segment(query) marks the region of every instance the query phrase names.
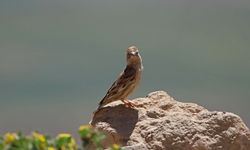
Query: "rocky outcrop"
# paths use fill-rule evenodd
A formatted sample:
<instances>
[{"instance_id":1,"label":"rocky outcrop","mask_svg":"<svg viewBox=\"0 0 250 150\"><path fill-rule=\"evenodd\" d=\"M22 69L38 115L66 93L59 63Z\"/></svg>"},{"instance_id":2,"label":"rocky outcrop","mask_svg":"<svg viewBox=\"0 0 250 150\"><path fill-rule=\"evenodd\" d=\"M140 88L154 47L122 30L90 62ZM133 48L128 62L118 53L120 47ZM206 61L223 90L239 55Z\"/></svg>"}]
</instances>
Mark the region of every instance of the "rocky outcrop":
<instances>
[{"instance_id":1,"label":"rocky outcrop","mask_svg":"<svg viewBox=\"0 0 250 150\"><path fill-rule=\"evenodd\" d=\"M203 107L193 103L184 103L176 101L165 92L163 91L158 91L149 94L146 98L139 98L132 100L138 105L135 109L125 107L120 101L114 102L95 113L90 124L103 131L107 134L107 138L103 144L105 145L109 145L113 143L117 143L123 146L127 150L153 149L154 150L250 150L250 131L239 116L229 112L209 111Z\"/></svg>"}]
</instances>

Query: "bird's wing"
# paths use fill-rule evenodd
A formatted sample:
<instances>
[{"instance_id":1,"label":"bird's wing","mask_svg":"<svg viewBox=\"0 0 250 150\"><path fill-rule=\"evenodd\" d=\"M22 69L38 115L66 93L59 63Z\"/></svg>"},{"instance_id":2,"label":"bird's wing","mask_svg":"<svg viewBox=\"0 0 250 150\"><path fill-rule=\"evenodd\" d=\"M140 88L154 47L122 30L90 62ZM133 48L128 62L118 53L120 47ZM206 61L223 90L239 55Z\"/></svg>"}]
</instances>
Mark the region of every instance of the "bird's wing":
<instances>
[{"instance_id":1,"label":"bird's wing","mask_svg":"<svg viewBox=\"0 0 250 150\"><path fill-rule=\"evenodd\" d=\"M105 105L106 104L110 102L112 102L112 98L120 92L121 92L125 89L131 84L128 83L134 83L131 81L135 80L136 74L136 69L133 67L129 66L128 65L122 73L121 73L119 77L112 85L105 96L101 101L99 104L99 106Z\"/></svg>"}]
</instances>

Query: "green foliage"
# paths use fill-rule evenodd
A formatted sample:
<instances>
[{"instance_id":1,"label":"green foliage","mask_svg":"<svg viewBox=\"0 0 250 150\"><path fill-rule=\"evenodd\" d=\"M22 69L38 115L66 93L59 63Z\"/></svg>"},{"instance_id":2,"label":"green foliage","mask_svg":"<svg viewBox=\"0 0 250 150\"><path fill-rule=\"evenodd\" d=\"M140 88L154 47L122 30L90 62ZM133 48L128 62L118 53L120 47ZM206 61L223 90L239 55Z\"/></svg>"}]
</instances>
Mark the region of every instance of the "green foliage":
<instances>
[{"instance_id":1,"label":"green foliage","mask_svg":"<svg viewBox=\"0 0 250 150\"><path fill-rule=\"evenodd\" d=\"M2 137L0 137L0 150L2 150L4 147L4 141Z\"/></svg>"},{"instance_id":2,"label":"green foliage","mask_svg":"<svg viewBox=\"0 0 250 150\"><path fill-rule=\"evenodd\" d=\"M79 130L78 131L79 134L81 138L83 146L84 147L90 144L94 145L96 148L97 149L101 149L102 147L101 143L102 141L105 137L105 135L103 133L99 132L95 129L88 125L83 125L85 126L80 126Z\"/></svg>"},{"instance_id":3,"label":"green foliage","mask_svg":"<svg viewBox=\"0 0 250 150\"><path fill-rule=\"evenodd\" d=\"M88 125L84 125L79 128L78 132L82 141L82 148L79 148L79 147L76 143L75 139L69 134L64 133L60 134L55 138L54 139L44 135L38 132L34 132L30 135L25 136L21 133L9 133L11 132L6 133L2 138L0 135L0 150L83 150L88 149L89 146L91 146L98 150L103 150L104 148L102 145L102 140L105 139L105 135L94 128ZM116 144L112 144L108 149L109 150L121 150L120 146Z\"/></svg>"}]
</instances>

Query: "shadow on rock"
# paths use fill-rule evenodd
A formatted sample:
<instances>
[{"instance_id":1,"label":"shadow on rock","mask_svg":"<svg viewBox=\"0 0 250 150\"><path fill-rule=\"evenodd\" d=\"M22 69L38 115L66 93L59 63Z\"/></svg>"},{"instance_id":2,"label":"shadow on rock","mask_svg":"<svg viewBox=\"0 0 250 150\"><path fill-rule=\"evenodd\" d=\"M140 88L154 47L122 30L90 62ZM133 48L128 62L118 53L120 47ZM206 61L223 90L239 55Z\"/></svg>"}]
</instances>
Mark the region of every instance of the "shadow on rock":
<instances>
[{"instance_id":1,"label":"shadow on rock","mask_svg":"<svg viewBox=\"0 0 250 150\"><path fill-rule=\"evenodd\" d=\"M91 125L95 126L96 127L100 130L102 130L106 132L108 137L106 141L104 141L104 145L109 145L114 143L118 143L122 145L126 145L127 142L134 129L136 124L138 121L138 110L132 108L128 108L123 105L118 105L114 106L111 106L103 108L98 111L94 114L94 120L92 120Z\"/></svg>"}]
</instances>

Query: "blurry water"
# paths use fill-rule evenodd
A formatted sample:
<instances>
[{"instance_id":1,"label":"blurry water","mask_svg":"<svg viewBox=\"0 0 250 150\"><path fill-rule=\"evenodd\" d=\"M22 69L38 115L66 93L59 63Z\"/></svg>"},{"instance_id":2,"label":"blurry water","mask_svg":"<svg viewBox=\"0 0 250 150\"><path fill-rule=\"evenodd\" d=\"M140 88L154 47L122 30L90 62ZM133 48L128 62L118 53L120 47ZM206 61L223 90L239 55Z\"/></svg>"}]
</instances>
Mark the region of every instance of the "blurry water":
<instances>
[{"instance_id":1,"label":"blurry water","mask_svg":"<svg viewBox=\"0 0 250 150\"><path fill-rule=\"evenodd\" d=\"M211 110L231 111L241 116L248 126L250 125L249 105L250 87L250 1L244 0L214 0L210 1L186 0L151 1L147 0L119 1L114 0L100 1L77 1L47 0L41 1L27 0L19 1L15 0L11 1L3 0L0 4L0 133L21 130L28 133L33 130L38 130L52 134L60 132L68 132L75 133L79 125L88 123L92 112L106 91L122 70L125 64L125 49L133 43L140 48L145 68L141 85L132 97L142 97L155 90L165 90L172 96L181 101L197 103Z\"/></svg>"}]
</instances>

